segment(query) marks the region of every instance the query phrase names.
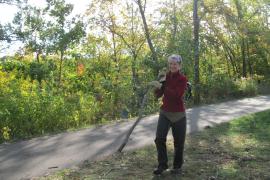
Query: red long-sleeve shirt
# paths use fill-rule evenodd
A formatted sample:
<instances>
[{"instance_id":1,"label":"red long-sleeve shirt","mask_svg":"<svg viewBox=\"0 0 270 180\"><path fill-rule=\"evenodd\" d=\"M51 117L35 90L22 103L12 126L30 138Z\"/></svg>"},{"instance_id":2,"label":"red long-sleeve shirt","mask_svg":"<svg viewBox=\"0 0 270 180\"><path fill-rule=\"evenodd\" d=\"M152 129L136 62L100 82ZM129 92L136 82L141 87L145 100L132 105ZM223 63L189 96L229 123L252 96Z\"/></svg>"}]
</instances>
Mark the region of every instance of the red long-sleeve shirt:
<instances>
[{"instance_id":1,"label":"red long-sleeve shirt","mask_svg":"<svg viewBox=\"0 0 270 180\"><path fill-rule=\"evenodd\" d=\"M167 112L184 112L185 110L184 104L183 101L183 97L185 90L187 86L187 78L179 72L175 72L175 73L170 72L166 74L166 80L161 89L156 89L155 92L156 97L158 98L162 96L163 96L163 100L162 98L163 103L161 107L161 109Z\"/></svg>"}]
</instances>

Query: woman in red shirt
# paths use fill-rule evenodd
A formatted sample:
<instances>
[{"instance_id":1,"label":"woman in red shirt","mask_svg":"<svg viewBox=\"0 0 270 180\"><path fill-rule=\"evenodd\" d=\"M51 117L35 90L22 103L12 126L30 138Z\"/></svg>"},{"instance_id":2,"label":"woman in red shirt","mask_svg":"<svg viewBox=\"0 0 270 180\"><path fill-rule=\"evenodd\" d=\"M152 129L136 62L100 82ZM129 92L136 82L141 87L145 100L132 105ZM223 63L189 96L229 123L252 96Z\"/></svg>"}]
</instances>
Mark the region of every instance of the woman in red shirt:
<instances>
[{"instance_id":1,"label":"woman in red shirt","mask_svg":"<svg viewBox=\"0 0 270 180\"><path fill-rule=\"evenodd\" d=\"M180 73L181 64L182 60L181 56L177 55L172 55L168 57L169 72L164 75L163 82L157 81L151 82L152 85L155 86L155 94L157 98L162 97L162 105L160 111L156 133L155 143L156 145L158 156L158 167L152 172L156 175L159 175L168 168L168 163L166 143L166 139L170 126L172 129L172 133L174 141L174 157L172 173L181 173L181 169L183 162L183 155L185 138L186 130L186 118L185 109L184 105L183 98L184 93L187 86L187 79L184 75Z\"/></svg>"}]
</instances>

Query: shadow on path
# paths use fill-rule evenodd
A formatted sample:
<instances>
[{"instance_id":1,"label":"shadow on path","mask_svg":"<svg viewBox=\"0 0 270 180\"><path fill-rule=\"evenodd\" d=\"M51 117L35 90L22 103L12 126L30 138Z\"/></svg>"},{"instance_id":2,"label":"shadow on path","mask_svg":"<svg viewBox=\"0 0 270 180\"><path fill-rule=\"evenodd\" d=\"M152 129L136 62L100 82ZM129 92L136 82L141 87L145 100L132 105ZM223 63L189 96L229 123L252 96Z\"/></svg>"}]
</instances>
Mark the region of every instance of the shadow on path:
<instances>
[{"instance_id":1,"label":"shadow on path","mask_svg":"<svg viewBox=\"0 0 270 180\"><path fill-rule=\"evenodd\" d=\"M65 168L69 168L79 164L86 160L92 161L105 156L115 153L122 142L128 130L132 125L134 121L127 121L129 122L118 123L111 125L106 125L101 127L85 129L75 132L62 133L57 135L35 138L31 140L18 142L9 144L4 144L0 145L0 179L11 180L43 175L46 173ZM229 121L240 116L269 109L270 105L270 96L261 96L253 98L249 98L204 106L192 108L187 110L187 114L188 126L187 133L192 133L203 129L207 126L212 126L220 123ZM129 150L142 147L146 145L153 144L155 133L158 115L154 115L143 118L135 129L130 138L130 140L124 150Z\"/></svg>"}]
</instances>

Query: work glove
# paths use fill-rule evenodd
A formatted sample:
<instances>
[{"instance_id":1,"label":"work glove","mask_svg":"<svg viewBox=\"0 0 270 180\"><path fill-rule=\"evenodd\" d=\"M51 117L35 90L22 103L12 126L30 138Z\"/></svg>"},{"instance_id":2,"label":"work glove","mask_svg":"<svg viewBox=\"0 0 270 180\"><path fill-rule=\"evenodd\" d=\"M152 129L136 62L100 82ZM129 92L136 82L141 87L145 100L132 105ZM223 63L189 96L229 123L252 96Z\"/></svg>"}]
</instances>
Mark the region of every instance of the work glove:
<instances>
[{"instance_id":1,"label":"work glove","mask_svg":"<svg viewBox=\"0 0 270 180\"><path fill-rule=\"evenodd\" d=\"M166 68L163 68L163 69L159 71L158 76L158 81L160 82L164 82L166 79Z\"/></svg>"},{"instance_id":2,"label":"work glove","mask_svg":"<svg viewBox=\"0 0 270 180\"><path fill-rule=\"evenodd\" d=\"M148 85L151 86L155 87L155 88L159 89L163 86L162 85L159 81L151 81L153 82L149 82Z\"/></svg>"}]
</instances>

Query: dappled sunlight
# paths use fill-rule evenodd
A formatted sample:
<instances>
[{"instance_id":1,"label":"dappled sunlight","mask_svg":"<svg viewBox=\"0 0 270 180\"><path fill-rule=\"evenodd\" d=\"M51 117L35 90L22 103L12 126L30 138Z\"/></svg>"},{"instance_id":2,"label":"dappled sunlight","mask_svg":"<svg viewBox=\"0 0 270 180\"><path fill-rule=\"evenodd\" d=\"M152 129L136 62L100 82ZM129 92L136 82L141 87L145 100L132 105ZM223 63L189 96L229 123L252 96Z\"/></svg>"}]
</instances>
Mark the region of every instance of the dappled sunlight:
<instances>
[{"instance_id":1,"label":"dappled sunlight","mask_svg":"<svg viewBox=\"0 0 270 180\"><path fill-rule=\"evenodd\" d=\"M247 135L232 135L230 139L227 140L227 142L229 141L231 146L234 148L239 148L245 146L250 146L256 148L256 145L261 143L260 142L260 141ZM224 141L226 141L225 139Z\"/></svg>"},{"instance_id":2,"label":"dappled sunlight","mask_svg":"<svg viewBox=\"0 0 270 180\"><path fill-rule=\"evenodd\" d=\"M258 96L258 97L226 102L217 104L208 105L201 107L202 108L197 107L190 109L187 110L188 124L188 131L192 132L202 128L208 125L213 126L217 124L217 123L229 121L234 118L244 116L242 115L247 115L258 111L262 111L270 108L270 97L268 96Z\"/></svg>"},{"instance_id":3,"label":"dappled sunlight","mask_svg":"<svg viewBox=\"0 0 270 180\"><path fill-rule=\"evenodd\" d=\"M219 166L219 171L220 169L221 173L226 174L237 174L239 168L237 162L238 161L233 160L231 161L229 161L225 162Z\"/></svg>"},{"instance_id":4,"label":"dappled sunlight","mask_svg":"<svg viewBox=\"0 0 270 180\"><path fill-rule=\"evenodd\" d=\"M257 114L219 125L200 132L197 132L187 136L185 148L185 161L182 174L174 176L166 171L160 178L163 179L210 179L245 179L252 178L257 179L261 177L264 179L270 175L267 168L269 164L267 160L269 152L269 142L262 141L251 133L240 130L251 123L254 117L256 117L257 127L261 127L266 120L258 117L264 117L265 112ZM120 154L112 155L98 161L87 162L78 169L74 169L69 171L65 170L60 173L48 176L48 179L68 178L75 179L85 178L92 179L120 179L124 177L123 179L157 179L158 177L152 175L152 171L156 164L156 149L154 145L150 145L141 149L126 151ZM168 139L168 158L173 159L173 141ZM270 132L262 132L266 135ZM173 166L170 161L169 166ZM257 135L258 131L253 132Z\"/></svg>"}]
</instances>

